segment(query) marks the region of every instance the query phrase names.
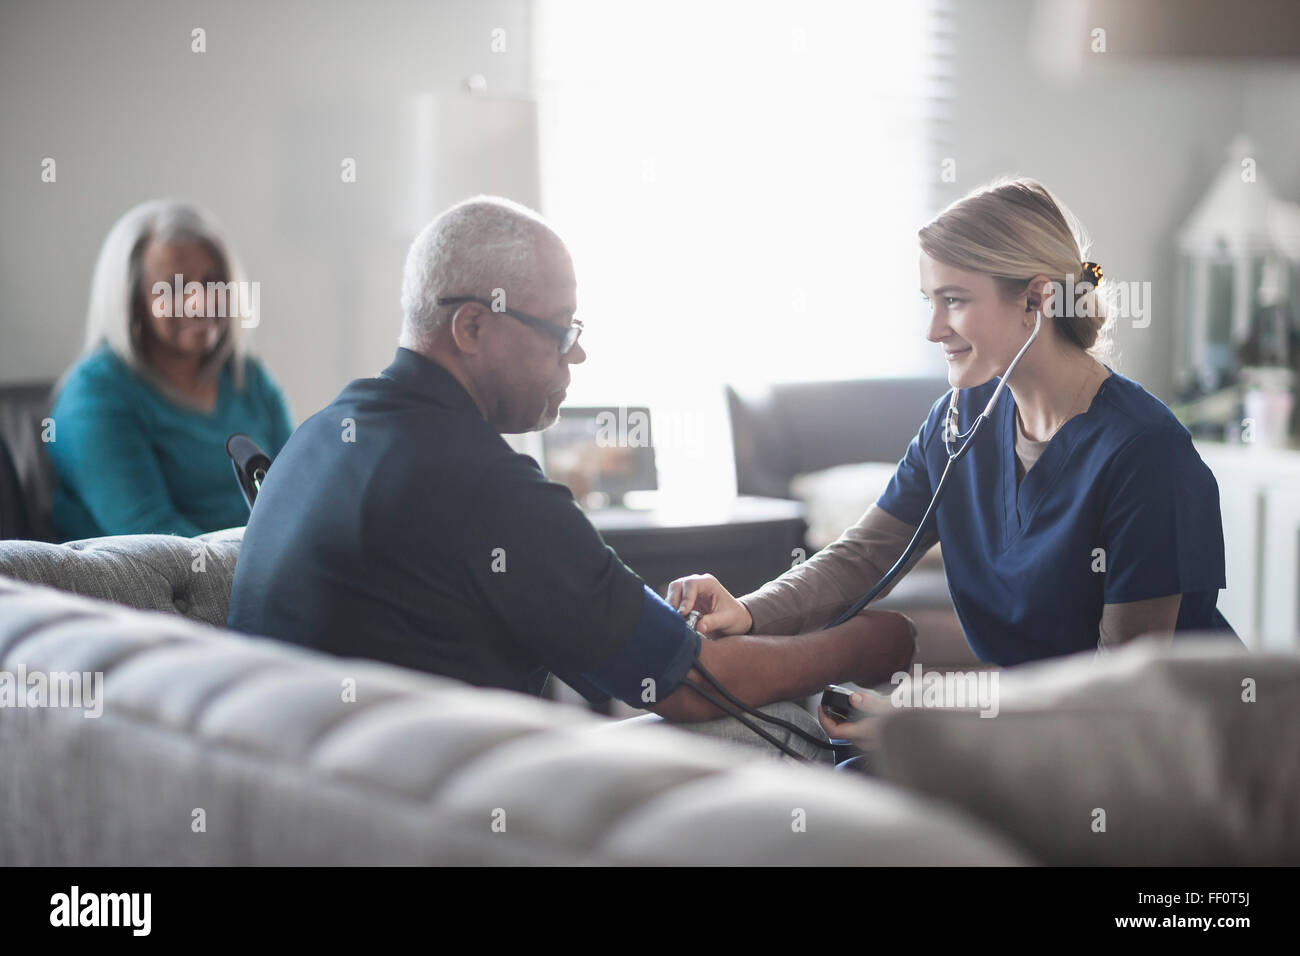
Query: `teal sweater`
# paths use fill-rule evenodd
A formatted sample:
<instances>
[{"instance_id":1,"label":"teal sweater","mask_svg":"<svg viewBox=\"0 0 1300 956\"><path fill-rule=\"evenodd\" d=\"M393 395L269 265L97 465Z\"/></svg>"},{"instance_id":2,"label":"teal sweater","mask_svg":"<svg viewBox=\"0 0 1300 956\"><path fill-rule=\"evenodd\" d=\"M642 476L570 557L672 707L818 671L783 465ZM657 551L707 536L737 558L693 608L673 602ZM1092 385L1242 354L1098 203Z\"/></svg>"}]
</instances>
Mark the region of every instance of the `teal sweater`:
<instances>
[{"instance_id":1,"label":"teal sweater","mask_svg":"<svg viewBox=\"0 0 1300 956\"><path fill-rule=\"evenodd\" d=\"M246 433L274 458L294 430L286 405L277 385L254 359L246 359L244 391L235 390L229 362L221 372L216 408L209 414L176 404L134 372L106 346L78 361L58 394L51 413L54 440L45 445L57 475L52 520L58 541L130 533L169 533L189 536L246 524L249 516L224 446L227 438L234 432Z\"/></svg>"}]
</instances>

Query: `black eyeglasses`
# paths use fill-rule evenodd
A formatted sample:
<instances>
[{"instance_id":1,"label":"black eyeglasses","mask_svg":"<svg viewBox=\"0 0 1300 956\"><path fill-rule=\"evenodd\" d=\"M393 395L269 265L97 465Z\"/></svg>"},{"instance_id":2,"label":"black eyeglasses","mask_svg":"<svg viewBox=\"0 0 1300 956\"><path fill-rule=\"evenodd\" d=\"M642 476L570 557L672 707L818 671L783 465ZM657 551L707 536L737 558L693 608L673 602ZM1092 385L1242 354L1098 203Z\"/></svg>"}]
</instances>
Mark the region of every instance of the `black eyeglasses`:
<instances>
[{"instance_id":1,"label":"black eyeglasses","mask_svg":"<svg viewBox=\"0 0 1300 956\"><path fill-rule=\"evenodd\" d=\"M577 342L583 330L583 323L575 318L569 326L559 326L555 323L508 308L499 308L492 302L486 299L474 296L438 297L435 301L438 306L460 305L470 303L476 303L484 306L493 312L506 314L526 325L541 331L556 341L561 355L568 354Z\"/></svg>"}]
</instances>

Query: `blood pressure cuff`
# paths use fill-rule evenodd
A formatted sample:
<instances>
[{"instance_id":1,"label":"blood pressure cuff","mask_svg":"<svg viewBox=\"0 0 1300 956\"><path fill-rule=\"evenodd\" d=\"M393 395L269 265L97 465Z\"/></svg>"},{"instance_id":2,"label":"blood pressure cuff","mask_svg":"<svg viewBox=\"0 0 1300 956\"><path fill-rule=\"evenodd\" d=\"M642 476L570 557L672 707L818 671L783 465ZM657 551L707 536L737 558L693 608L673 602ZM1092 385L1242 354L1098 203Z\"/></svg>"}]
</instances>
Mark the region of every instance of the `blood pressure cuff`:
<instances>
[{"instance_id":1,"label":"blood pressure cuff","mask_svg":"<svg viewBox=\"0 0 1300 956\"><path fill-rule=\"evenodd\" d=\"M614 697L634 707L647 707L670 696L680 685L699 655L701 638L667 602L643 583L643 604L634 627L617 650L598 666L581 672L567 672L559 668L553 669L557 676L592 702L602 702Z\"/></svg>"}]
</instances>

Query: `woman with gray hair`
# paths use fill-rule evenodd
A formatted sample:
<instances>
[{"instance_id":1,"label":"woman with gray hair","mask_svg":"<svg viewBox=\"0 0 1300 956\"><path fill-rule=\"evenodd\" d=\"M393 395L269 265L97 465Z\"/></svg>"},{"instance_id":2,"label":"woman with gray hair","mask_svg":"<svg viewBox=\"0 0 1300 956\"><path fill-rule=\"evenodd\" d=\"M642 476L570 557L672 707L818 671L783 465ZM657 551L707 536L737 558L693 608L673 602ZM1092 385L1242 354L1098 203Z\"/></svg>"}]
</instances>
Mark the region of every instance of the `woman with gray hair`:
<instances>
[{"instance_id":1,"label":"woman with gray hair","mask_svg":"<svg viewBox=\"0 0 1300 956\"><path fill-rule=\"evenodd\" d=\"M210 216L194 205L157 199L132 208L113 225L100 251L91 283L84 354L59 383L52 413L56 439L47 446L57 478L52 519L59 540L128 533L171 533L190 536L246 523L247 511L224 451L228 435L243 431L274 457L294 428L280 390L257 361L246 354L241 331L257 324L257 284L249 284Z\"/></svg>"}]
</instances>

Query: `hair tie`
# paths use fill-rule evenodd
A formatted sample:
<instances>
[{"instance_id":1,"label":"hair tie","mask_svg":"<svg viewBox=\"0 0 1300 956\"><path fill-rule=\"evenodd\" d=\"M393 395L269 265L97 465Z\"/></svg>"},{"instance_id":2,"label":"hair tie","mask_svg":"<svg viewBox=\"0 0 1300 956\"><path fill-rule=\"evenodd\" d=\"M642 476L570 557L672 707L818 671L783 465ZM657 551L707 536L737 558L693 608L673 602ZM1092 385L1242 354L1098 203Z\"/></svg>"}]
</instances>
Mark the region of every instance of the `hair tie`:
<instances>
[{"instance_id":1,"label":"hair tie","mask_svg":"<svg viewBox=\"0 0 1300 956\"><path fill-rule=\"evenodd\" d=\"M1089 261L1082 262L1080 281L1089 281L1095 287L1100 285L1103 277L1103 272L1101 268L1097 263Z\"/></svg>"}]
</instances>

